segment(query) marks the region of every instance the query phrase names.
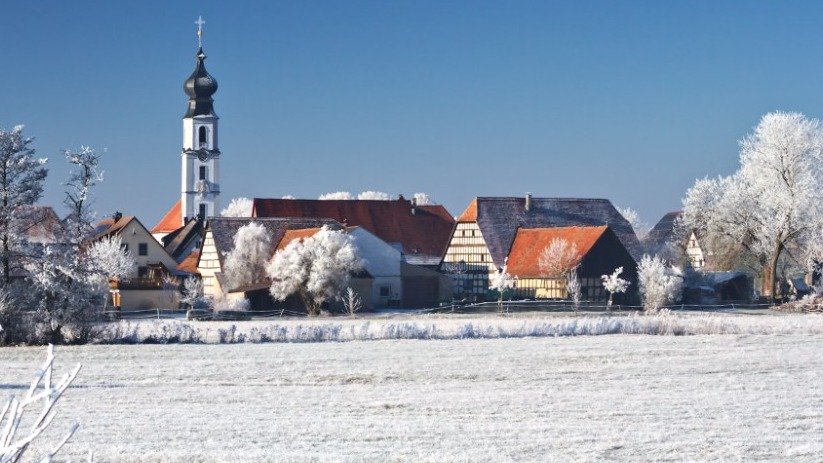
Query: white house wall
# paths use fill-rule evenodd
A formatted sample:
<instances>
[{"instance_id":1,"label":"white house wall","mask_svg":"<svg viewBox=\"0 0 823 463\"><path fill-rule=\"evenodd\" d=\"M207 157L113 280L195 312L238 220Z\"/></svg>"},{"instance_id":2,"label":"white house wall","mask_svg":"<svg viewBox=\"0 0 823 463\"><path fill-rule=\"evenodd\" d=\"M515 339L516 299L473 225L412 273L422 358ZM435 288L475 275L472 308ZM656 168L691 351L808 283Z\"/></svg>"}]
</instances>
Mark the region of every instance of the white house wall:
<instances>
[{"instance_id":1,"label":"white house wall","mask_svg":"<svg viewBox=\"0 0 823 463\"><path fill-rule=\"evenodd\" d=\"M365 262L364 268L374 279L372 287L372 301L375 307L385 307L389 305L389 301L402 301L402 286L401 269L402 253L395 248L361 227L357 227L350 231L350 235L354 238L354 243L360 256Z\"/></svg>"}]
</instances>

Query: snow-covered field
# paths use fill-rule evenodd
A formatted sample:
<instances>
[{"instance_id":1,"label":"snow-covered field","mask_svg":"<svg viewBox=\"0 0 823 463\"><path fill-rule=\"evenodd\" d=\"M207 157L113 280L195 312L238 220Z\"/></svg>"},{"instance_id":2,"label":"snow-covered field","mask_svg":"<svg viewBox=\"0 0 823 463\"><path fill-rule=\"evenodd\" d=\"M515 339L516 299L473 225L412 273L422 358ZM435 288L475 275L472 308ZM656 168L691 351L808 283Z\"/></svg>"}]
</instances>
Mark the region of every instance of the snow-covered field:
<instances>
[{"instance_id":1,"label":"snow-covered field","mask_svg":"<svg viewBox=\"0 0 823 463\"><path fill-rule=\"evenodd\" d=\"M661 461L705 460L818 461L823 450L823 334L718 334L687 336L636 335L350 342L189 345L104 345L58 348L58 369L64 371L77 362L85 364L74 386L67 392L54 427L55 435L77 417L84 425L66 451L75 459L91 448L100 462L204 461L599 461L606 460ZM21 394L33 368L40 363L44 348L0 348L0 394Z\"/></svg>"}]
</instances>

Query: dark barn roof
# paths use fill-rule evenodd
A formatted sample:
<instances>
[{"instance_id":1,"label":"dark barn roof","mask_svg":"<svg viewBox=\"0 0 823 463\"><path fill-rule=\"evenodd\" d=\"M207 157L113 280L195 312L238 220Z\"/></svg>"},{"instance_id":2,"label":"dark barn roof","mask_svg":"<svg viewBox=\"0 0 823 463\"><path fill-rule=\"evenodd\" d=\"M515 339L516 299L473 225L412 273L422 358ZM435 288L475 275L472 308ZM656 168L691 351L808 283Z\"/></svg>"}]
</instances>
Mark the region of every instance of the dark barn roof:
<instances>
[{"instance_id":1,"label":"dark barn roof","mask_svg":"<svg viewBox=\"0 0 823 463\"><path fill-rule=\"evenodd\" d=\"M682 215L682 211L666 213L649 232L645 238L643 243L645 249L652 253L657 253L666 246L666 245L673 237L675 224L678 218Z\"/></svg>"},{"instance_id":2,"label":"dark barn roof","mask_svg":"<svg viewBox=\"0 0 823 463\"><path fill-rule=\"evenodd\" d=\"M495 265L502 267L513 243L518 228L537 228L587 226L608 226L627 249L636 249L640 244L630 224L607 199L551 198L532 198L529 210L525 208L526 199L522 197L477 197L469 206L463 214L458 218L458 222L477 222Z\"/></svg>"},{"instance_id":3,"label":"dark barn roof","mask_svg":"<svg viewBox=\"0 0 823 463\"><path fill-rule=\"evenodd\" d=\"M207 230L211 230L220 263L222 268L225 255L234 248L234 237L238 229L252 222L258 223L264 226L270 235L273 255L276 246L281 241L287 230L317 228L326 225L333 229L342 229L341 225L334 220L319 218L242 218L221 217L209 219Z\"/></svg>"},{"instance_id":4,"label":"dark barn roof","mask_svg":"<svg viewBox=\"0 0 823 463\"><path fill-rule=\"evenodd\" d=\"M255 198L252 215L256 217L320 217L332 219L347 226L361 226L389 244L400 244L404 253L411 256L426 256L438 259L444 255L454 227L455 220L442 205L414 205L411 201L401 198L397 200L318 200L296 199L265 199Z\"/></svg>"}]
</instances>

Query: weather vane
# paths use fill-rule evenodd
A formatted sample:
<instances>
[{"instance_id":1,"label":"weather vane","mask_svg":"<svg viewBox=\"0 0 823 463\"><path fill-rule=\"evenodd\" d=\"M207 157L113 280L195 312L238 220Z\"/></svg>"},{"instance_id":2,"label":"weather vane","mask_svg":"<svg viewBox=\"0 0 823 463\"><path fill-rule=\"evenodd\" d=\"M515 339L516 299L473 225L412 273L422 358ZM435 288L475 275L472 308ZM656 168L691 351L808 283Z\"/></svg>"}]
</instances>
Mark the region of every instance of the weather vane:
<instances>
[{"instance_id":1,"label":"weather vane","mask_svg":"<svg viewBox=\"0 0 823 463\"><path fill-rule=\"evenodd\" d=\"M198 27L197 34L199 47L202 47L202 42L203 30L202 26L206 23L202 18L202 16L199 16L197 21L194 22L196 23Z\"/></svg>"}]
</instances>

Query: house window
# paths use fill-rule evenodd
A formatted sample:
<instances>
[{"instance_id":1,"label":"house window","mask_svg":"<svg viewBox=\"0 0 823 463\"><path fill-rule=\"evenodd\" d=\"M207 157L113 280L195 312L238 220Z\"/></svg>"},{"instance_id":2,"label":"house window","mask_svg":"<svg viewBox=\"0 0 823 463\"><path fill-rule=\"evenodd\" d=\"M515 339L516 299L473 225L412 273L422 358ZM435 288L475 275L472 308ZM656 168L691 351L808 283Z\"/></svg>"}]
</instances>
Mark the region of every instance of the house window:
<instances>
[{"instance_id":1,"label":"house window","mask_svg":"<svg viewBox=\"0 0 823 463\"><path fill-rule=\"evenodd\" d=\"M379 293L380 297L390 297L391 295L391 287L389 286L381 286L379 289Z\"/></svg>"},{"instance_id":2,"label":"house window","mask_svg":"<svg viewBox=\"0 0 823 463\"><path fill-rule=\"evenodd\" d=\"M207 167L205 166L200 166L199 169L199 179L202 180L206 180L207 176Z\"/></svg>"},{"instance_id":3,"label":"house window","mask_svg":"<svg viewBox=\"0 0 823 463\"><path fill-rule=\"evenodd\" d=\"M148 254L148 250L147 243L139 243L138 251L138 255L143 256L149 255Z\"/></svg>"},{"instance_id":4,"label":"house window","mask_svg":"<svg viewBox=\"0 0 823 463\"><path fill-rule=\"evenodd\" d=\"M200 204L199 207L199 215L201 218L205 218L207 213L206 204Z\"/></svg>"},{"instance_id":5,"label":"house window","mask_svg":"<svg viewBox=\"0 0 823 463\"><path fill-rule=\"evenodd\" d=\"M207 146L207 130L205 126L201 126L199 129L199 137L198 135L199 143L199 147L202 148Z\"/></svg>"}]
</instances>

